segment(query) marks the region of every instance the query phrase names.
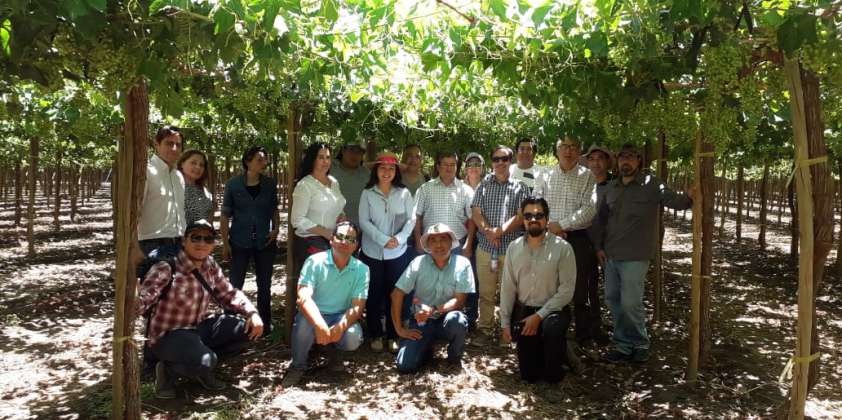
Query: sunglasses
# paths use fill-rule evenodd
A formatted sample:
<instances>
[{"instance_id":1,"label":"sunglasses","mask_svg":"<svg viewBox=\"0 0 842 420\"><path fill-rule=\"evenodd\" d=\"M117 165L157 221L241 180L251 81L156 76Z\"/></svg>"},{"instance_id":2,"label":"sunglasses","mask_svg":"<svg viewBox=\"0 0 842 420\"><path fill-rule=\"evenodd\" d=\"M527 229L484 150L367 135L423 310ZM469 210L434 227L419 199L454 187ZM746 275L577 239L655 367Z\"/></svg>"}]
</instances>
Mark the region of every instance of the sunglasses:
<instances>
[{"instance_id":1,"label":"sunglasses","mask_svg":"<svg viewBox=\"0 0 842 420\"><path fill-rule=\"evenodd\" d=\"M495 156L497 157L492 157L491 161L495 163L504 162L508 162L512 159L508 156Z\"/></svg>"},{"instance_id":2,"label":"sunglasses","mask_svg":"<svg viewBox=\"0 0 842 420\"><path fill-rule=\"evenodd\" d=\"M478 168L482 167L482 164L478 162L470 162L472 163L467 163L466 166L468 168Z\"/></svg>"},{"instance_id":3,"label":"sunglasses","mask_svg":"<svg viewBox=\"0 0 842 420\"><path fill-rule=\"evenodd\" d=\"M355 244L357 241L357 237L354 235L347 235L339 233L338 233L334 235L334 236L338 242L342 242L351 244Z\"/></svg>"},{"instance_id":4,"label":"sunglasses","mask_svg":"<svg viewBox=\"0 0 842 420\"><path fill-rule=\"evenodd\" d=\"M190 241L193 243L199 243L203 241L208 244L214 244L216 241L216 236L214 235L202 235L194 234L189 236Z\"/></svg>"},{"instance_id":5,"label":"sunglasses","mask_svg":"<svg viewBox=\"0 0 842 420\"><path fill-rule=\"evenodd\" d=\"M535 221L542 220L546 217L545 213L541 212L535 213L528 213L528 212L523 214L524 218L528 221Z\"/></svg>"}]
</instances>

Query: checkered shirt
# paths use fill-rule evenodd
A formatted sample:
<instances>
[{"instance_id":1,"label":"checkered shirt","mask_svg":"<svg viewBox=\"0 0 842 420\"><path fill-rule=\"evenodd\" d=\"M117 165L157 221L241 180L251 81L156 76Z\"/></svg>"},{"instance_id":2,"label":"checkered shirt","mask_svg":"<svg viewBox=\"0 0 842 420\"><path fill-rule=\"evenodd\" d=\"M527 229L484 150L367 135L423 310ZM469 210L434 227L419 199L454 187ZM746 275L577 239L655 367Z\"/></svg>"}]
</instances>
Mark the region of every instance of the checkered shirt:
<instances>
[{"instance_id":1,"label":"checkered shirt","mask_svg":"<svg viewBox=\"0 0 842 420\"><path fill-rule=\"evenodd\" d=\"M176 269L170 289L164 297L158 300L160 293L169 281L171 274L171 266L166 262L159 262L151 268L139 290L135 314L140 315L157 301L157 308L152 314L147 333L150 346L155 344L159 338L169 331L177 329L193 328L212 314L207 310L211 298L202 285L192 274L194 266L184 252L180 250L176 262ZM234 288L223 274L221 267L209 256L198 269L208 285L214 291L215 299L227 309L241 314L247 317L258 311L241 291Z\"/></svg>"},{"instance_id":2,"label":"checkered shirt","mask_svg":"<svg viewBox=\"0 0 842 420\"><path fill-rule=\"evenodd\" d=\"M478 186L471 206L480 209L489 227L500 227L518 212L522 201L529 195L529 189L526 184L521 181L509 177L505 183L498 182L494 174L489 174ZM497 249L500 254L504 253L511 242L523 234L523 229L520 225L516 230L505 234L501 237L501 247ZM478 247L491 253L494 249L483 233L478 229Z\"/></svg>"},{"instance_id":3,"label":"checkered shirt","mask_svg":"<svg viewBox=\"0 0 842 420\"><path fill-rule=\"evenodd\" d=\"M471 204L474 197L474 192L469 186L458 179L454 179L451 185L447 186L438 177L423 184L417 191L415 200L415 213L423 218L422 232L425 232L428 227L436 223L443 223L449 227L460 240L466 236L467 232L465 224L471 216Z\"/></svg>"},{"instance_id":4,"label":"checkered shirt","mask_svg":"<svg viewBox=\"0 0 842 420\"><path fill-rule=\"evenodd\" d=\"M596 196L595 179L592 173L588 168L578 164L571 171L565 172L558 165L552 168L536 181L534 192L535 196L543 196L548 203L550 211L549 222L557 222L564 231L573 231L588 228L596 213Z\"/></svg>"}]
</instances>

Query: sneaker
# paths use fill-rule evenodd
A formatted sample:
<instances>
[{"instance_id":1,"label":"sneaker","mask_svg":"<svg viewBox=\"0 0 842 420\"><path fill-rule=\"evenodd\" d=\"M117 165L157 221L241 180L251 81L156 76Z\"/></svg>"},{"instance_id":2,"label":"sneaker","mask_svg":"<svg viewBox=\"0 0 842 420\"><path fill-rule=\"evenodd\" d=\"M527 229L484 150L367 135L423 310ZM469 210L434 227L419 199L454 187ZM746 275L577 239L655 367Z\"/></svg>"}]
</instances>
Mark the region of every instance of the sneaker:
<instances>
[{"instance_id":1,"label":"sneaker","mask_svg":"<svg viewBox=\"0 0 842 420\"><path fill-rule=\"evenodd\" d=\"M176 393L175 386L168 374L166 367L163 361L158 361L155 367L155 396L159 399L172 399L176 398Z\"/></svg>"},{"instance_id":2,"label":"sneaker","mask_svg":"<svg viewBox=\"0 0 842 420\"><path fill-rule=\"evenodd\" d=\"M493 338L488 334L482 331L478 331L470 338L470 345L476 347L487 347L493 345Z\"/></svg>"},{"instance_id":3,"label":"sneaker","mask_svg":"<svg viewBox=\"0 0 842 420\"><path fill-rule=\"evenodd\" d=\"M635 349L631 356L631 361L634 363L639 363L641 364L647 362L649 359L650 354L649 349Z\"/></svg>"},{"instance_id":4,"label":"sneaker","mask_svg":"<svg viewBox=\"0 0 842 420\"><path fill-rule=\"evenodd\" d=\"M399 351L399 344L398 340L394 339L390 339L387 344L388 350L389 352L393 354L397 354Z\"/></svg>"},{"instance_id":5,"label":"sneaker","mask_svg":"<svg viewBox=\"0 0 842 420\"><path fill-rule=\"evenodd\" d=\"M383 343L383 339L379 337L372 339L370 343L370 347L372 351L377 353L382 352L384 348Z\"/></svg>"},{"instance_id":6,"label":"sneaker","mask_svg":"<svg viewBox=\"0 0 842 420\"><path fill-rule=\"evenodd\" d=\"M199 376L195 378L198 383L205 389L209 391L221 391L227 387L226 383L216 379L215 375L212 372L207 374Z\"/></svg>"},{"instance_id":7,"label":"sneaker","mask_svg":"<svg viewBox=\"0 0 842 420\"><path fill-rule=\"evenodd\" d=\"M610 363L623 363L631 361L632 355L623 353L616 350L613 350L603 356L603 360Z\"/></svg>"},{"instance_id":8,"label":"sneaker","mask_svg":"<svg viewBox=\"0 0 842 420\"><path fill-rule=\"evenodd\" d=\"M305 373L305 369L295 368L290 367L287 371L282 381L282 388L287 389L297 386L303 377Z\"/></svg>"}]
</instances>

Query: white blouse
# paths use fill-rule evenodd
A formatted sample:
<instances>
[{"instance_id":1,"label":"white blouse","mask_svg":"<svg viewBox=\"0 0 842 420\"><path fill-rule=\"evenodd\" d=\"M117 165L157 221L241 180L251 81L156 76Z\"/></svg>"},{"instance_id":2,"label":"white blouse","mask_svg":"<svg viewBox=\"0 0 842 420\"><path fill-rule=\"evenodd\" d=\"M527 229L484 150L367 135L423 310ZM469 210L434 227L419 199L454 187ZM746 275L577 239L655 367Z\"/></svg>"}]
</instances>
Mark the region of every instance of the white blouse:
<instances>
[{"instance_id":1,"label":"white blouse","mask_svg":"<svg viewBox=\"0 0 842 420\"><path fill-rule=\"evenodd\" d=\"M295 234L301 237L318 236L308 230L319 225L332 231L336 225L336 219L343 211L346 201L340 190L338 180L329 174L330 186L325 186L311 175L307 175L299 181L293 192L293 203L290 216L291 223L295 229Z\"/></svg>"}]
</instances>

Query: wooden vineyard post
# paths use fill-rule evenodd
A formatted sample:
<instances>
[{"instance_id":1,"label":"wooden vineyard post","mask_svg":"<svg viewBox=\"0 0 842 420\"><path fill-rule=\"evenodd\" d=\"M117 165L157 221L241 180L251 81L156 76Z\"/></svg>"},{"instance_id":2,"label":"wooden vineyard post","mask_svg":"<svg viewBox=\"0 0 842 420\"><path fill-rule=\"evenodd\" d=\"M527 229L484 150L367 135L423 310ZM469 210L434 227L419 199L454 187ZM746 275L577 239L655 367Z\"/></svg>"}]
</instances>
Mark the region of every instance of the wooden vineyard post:
<instances>
[{"instance_id":1,"label":"wooden vineyard post","mask_svg":"<svg viewBox=\"0 0 842 420\"><path fill-rule=\"evenodd\" d=\"M29 182L29 191L27 215L27 230L28 256L34 256L35 253L34 238L35 206L36 184L39 155L39 139L34 137L30 139Z\"/></svg>"},{"instance_id":2,"label":"wooden vineyard post","mask_svg":"<svg viewBox=\"0 0 842 420\"><path fill-rule=\"evenodd\" d=\"M53 227L56 231L60 230L59 215L60 217L61 197L62 169L61 168L63 153L63 149L59 145L57 152L55 170L54 198L53 219Z\"/></svg>"},{"instance_id":3,"label":"wooden vineyard post","mask_svg":"<svg viewBox=\"0 0 842 420\"><path fill-rule=\"evenodd\" d=\"M713 241L714 213L714 146L702 137L701 152L699 160L700 165L699 182L697 189L698 194L694 201L701 201L701 248L700 267L699 271L701 275L699 282L700 286L699 327L699 366L705 366L710 359L712 339L710 320L713 251L712 247Z\"/></svg>"},{"instance_id":4,"label":"wooden vineyard post","mask_svg":"<svg viewBox=\"0 0 842 420\"><path fill-rule=\"evenodd\" d=\"M15 163L15 202L14 225L16 227L20 226L22 211L23 180L21 165L21 159L17 159Z\"/></svg>"},{"instance_id":5,"label":"wooden vineyard post","mask_svg":"<svg viewBox=\"0 0 842 420\"><path fill-rule=\"evenodd\" d=\"M300 267L295 267L294 244L295 230L291 221L291 211L293 203L293 197L294 179L298 171L298 166L300 151L298 150L300 123L297 106L291 103L288 108L287 123L288 158L286 194L287 208L287 221L288 229L287 236L286 269L287 280L286 284L285 333L287 338L291 338L293 319L295 313L297 296L297 272Z\"/></svg>"},{"instance_id":6,"label":"wooden vineyard post","mask_svg":"<svg viewBox=\"0 0 842 420\"><path fill-rule=\"evenodd\" d=\"M804 98L802 90L800 66L798 62L786 59L784 65L790 94L795 146L795 175L794 179L797 197L799 232L801 248L799 254L798 317L796 347L796 362L793 366L793 383L790 397L789 418L800 419L804 417L804 409L808 388L809 364L811 336L813 284L813 247L814 233L811 217L813 212L812 182L809 170L809 156Z\"/></svg>"},{"instance_id":7,"label":"wooden vineyard post","mask_svg":"<svg viewBox=\"0 0 842 420\"><path fill-rule=\"evenodd\" d=\"M699 356L701 305L701 264L702 248L701 244L702 228L702 216L701 165L701 131L697 131L695 140L694 155L694 165L695 173L694 184L696 192L692 210L693 214L692 222L693 232L692 273L691 298L690 343L687 376L687 382L693 382L697 380L699 361Z\"/></svg>"},{"instance_id":8,"label":"wooden vineyard post","mask_svg":"<svg viewBox=\"0 0 842 420\"><path fill-rule=\"evenodd\" d=\"M115 308L113 352L112 393L112 419L123 419L134 420L140 418L138 356L138 346L143 345L132 340L134 315L131 311L135 297L136 281L136 265L142 257L137 241L137 223L142 201L146 175L148 132L148 97L145 83L141 80L131 87L126 95L124 137L119 146L117 165L119 188L114 189L117 196L116 205L116 231Z\"/></svg>"},{"instance_id":9,"label":"wooden vineyard post","mask_svg":"<svg viewBox=\"0 0 842 420\"><path fill-rule=\"evenodd\" d=\"M662 260L663 232L664 228L663 223L664 215L663 206L659 206L655 227L657 240L656 251L654 262L654 278L653 284L655 300L654 305L654 318L655 322L660 322L662 315L664 297L663 296L663 267ZM658 155L656 167L658 179L665 180L667 167L666 158L666 135L664 131L660 130L658 136Z\"/></svg>"},{"instance_id":10,"label":"wooden vineyard post","mask_svg":"<svg viewBox=\"0 0 842 420\"><path fill-rule=\"evenodd\" d=\"M743 198L745 194L744 183L744 169L741 164L738 168L736 184L736 221L735 234L737 243L741 243L742 231L743 210L744 204Z\"/></svg>"},{"instance_id":11,"label":"wooden vineyard post","mask_svg":"<svg viewBox=\"0 0 842 420\"><path fill-rule=\"evenodd\" d=\"M760 210L759 217L760 221L759 226L758 243L761 249L765 249L766 245L767 218L767 210L768 194L769 162L765 160L763 169L763 173L760 186L759 198L760 202Z\"/></svg>"}]
</instances>

